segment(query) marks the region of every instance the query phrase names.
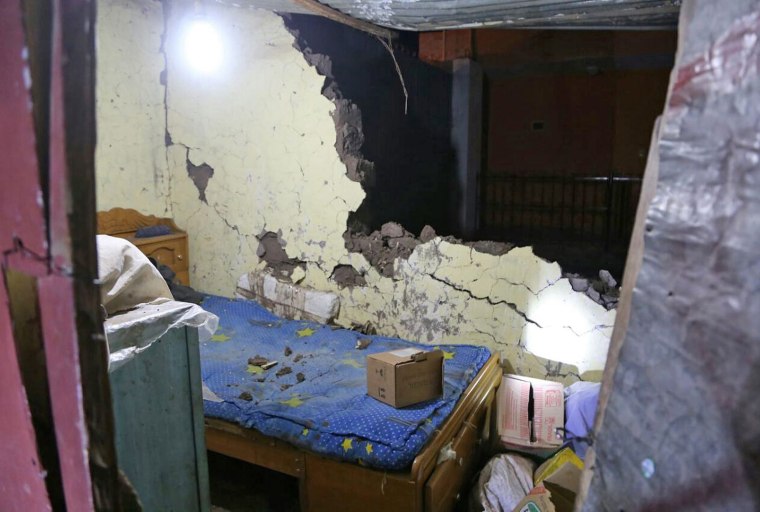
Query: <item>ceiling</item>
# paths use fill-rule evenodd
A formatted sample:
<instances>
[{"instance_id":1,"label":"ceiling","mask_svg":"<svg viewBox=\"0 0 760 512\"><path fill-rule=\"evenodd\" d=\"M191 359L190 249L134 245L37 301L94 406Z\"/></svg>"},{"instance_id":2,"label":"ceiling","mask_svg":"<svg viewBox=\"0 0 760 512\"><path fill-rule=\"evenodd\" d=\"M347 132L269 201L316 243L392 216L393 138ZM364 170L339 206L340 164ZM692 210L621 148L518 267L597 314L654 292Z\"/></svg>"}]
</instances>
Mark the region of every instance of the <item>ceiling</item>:
<instances>
[{"instance_id":1,"label":"ceiling","mask_svg":"<svg viewBox=\"0 0 760 512\"><path fill-rule=\"evenodd\" d=\"M523 28L592 29L668 29L676 27L681 0L322 0L320 3L353 18L397 30L422 31L482 27ZM216 0L220 3L251 6L281 12L314 13L308 4L315 4L317 0Z\"/></svg>"}]
</instances>

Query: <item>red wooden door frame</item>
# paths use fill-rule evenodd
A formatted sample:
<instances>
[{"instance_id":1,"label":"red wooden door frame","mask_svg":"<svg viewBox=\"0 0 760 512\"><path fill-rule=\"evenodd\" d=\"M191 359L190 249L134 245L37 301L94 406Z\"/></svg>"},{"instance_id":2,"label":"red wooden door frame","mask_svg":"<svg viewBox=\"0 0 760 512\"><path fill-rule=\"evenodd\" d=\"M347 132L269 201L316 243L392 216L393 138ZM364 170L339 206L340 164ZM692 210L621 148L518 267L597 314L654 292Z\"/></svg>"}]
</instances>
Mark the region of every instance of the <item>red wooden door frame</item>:
<instances>
[{"instance_id":1,"label":"red wooden door frame","mask_svg":"<svg viewBox=\"0 0 760 512\"><path fill-rule=\"evenodd\" d=\"M65 505L68 511L121 510L107 372L107 349L97 306L94 192L94 0L51 0L49 13L52 30L49 46L28 44L23 9L33 2L0 2L0 68L5 73L0 82L0 149L4 155L0 177L0 241L2 274L11 269L36 279L50 400ZM0 504L7 510L51 510L51 506L16 351L7 284L4 278L0 291L0 438ZM35 79L29 65L30 51L40 52L50 64L50 84L35 89L38 101L42 95L49 98L49 116L43 116L47 126L37 128L47 144L35 145L34 108L41 109L48 101L33 102L31 84ZM36 151L46 151L43 158Z\"/></svg>"}]
</instances>

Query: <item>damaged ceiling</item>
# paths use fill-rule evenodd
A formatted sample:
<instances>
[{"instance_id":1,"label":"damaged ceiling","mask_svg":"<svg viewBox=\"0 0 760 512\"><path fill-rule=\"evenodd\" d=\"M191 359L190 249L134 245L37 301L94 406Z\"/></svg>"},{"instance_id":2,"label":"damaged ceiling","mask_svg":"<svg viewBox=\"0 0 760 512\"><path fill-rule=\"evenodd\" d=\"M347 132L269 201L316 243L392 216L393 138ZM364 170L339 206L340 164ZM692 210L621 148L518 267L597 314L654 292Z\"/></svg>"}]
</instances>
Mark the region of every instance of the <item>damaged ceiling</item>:
<instances>
[{"instance_id":1,"label":"damaged ceiling","mask_svg":"<svg viewBox=\"0 0 760 512\"><path fill-rule=\"evenodd\" d=\"M676 27L681 0L409 0L324 0L318 3L314 0L216 0L222 3L262 8L278 12L313 13L315 9L325 6L356 19L398 30L425 31L481 27L583 29L667 29Z\"/></svg>"}]
</instances>

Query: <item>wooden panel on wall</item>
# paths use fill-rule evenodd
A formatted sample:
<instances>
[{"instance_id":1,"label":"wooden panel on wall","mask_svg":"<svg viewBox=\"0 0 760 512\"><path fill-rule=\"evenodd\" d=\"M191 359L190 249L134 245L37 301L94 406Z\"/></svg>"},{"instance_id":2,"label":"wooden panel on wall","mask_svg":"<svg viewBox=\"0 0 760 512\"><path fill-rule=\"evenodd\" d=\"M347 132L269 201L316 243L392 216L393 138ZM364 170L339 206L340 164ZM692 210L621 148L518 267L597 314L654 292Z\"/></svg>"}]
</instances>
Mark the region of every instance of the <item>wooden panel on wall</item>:
<instances>
[{"instance_id":1,"label":"wooden panel on wall","mask_svg":"<svg viewBox=\"0 0 760 512\"><path fill-rule=\"evenodd\" d=\"M466 29L462 30L454 30L423 32L419 34L419 58L424 61L433 64L439 64L449 62L462 58L471 58L474 54L474 46L473 48L474 37L473 30Z\"/></svg>"}]
</instances>

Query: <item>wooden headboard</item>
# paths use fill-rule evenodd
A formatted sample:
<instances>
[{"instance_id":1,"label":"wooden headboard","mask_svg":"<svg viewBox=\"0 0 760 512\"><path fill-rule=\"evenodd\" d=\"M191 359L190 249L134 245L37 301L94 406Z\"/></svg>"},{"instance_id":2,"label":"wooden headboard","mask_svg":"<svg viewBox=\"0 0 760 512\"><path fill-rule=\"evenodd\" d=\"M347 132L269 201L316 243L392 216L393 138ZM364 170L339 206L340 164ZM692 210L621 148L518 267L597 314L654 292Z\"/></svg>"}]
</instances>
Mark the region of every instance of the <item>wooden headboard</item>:
<instances>
[{"instance_id":1,"label":"wooden headboard","mask_svg":"<svg viewBox=\"0 0 760 512\"><path fill-rule=\"evenodd\" d=\"M97 233L126 239L133 243L138 249L148 256L153 258L158 262L168 266L175 272L177 280L185 285L189 285L189 253L188 236L186 232L178 228L171 218L161 218L150 215L144 215L134 209L114 208L108 211L97 213ZM168 226L171 230L170 234L161 235L142 238L138 238L134 235L139 228L161 225Z\"/></svg>"},{"instance_id":2,"label":"wooden headboard","mask_svg":"<svg viewBox=\"0 0 760 512\"><path fill-rule=\"evenodd\" d=\"M107 211L102 211L97 213L97 233L118 236L130 239L139 228L158 225L168 225L174 233L184 233L184 231L178 228L171 218L162 218L151 215L144 215L134 209L122 208L114 208Z\"/></svg>"}]
</instances>

